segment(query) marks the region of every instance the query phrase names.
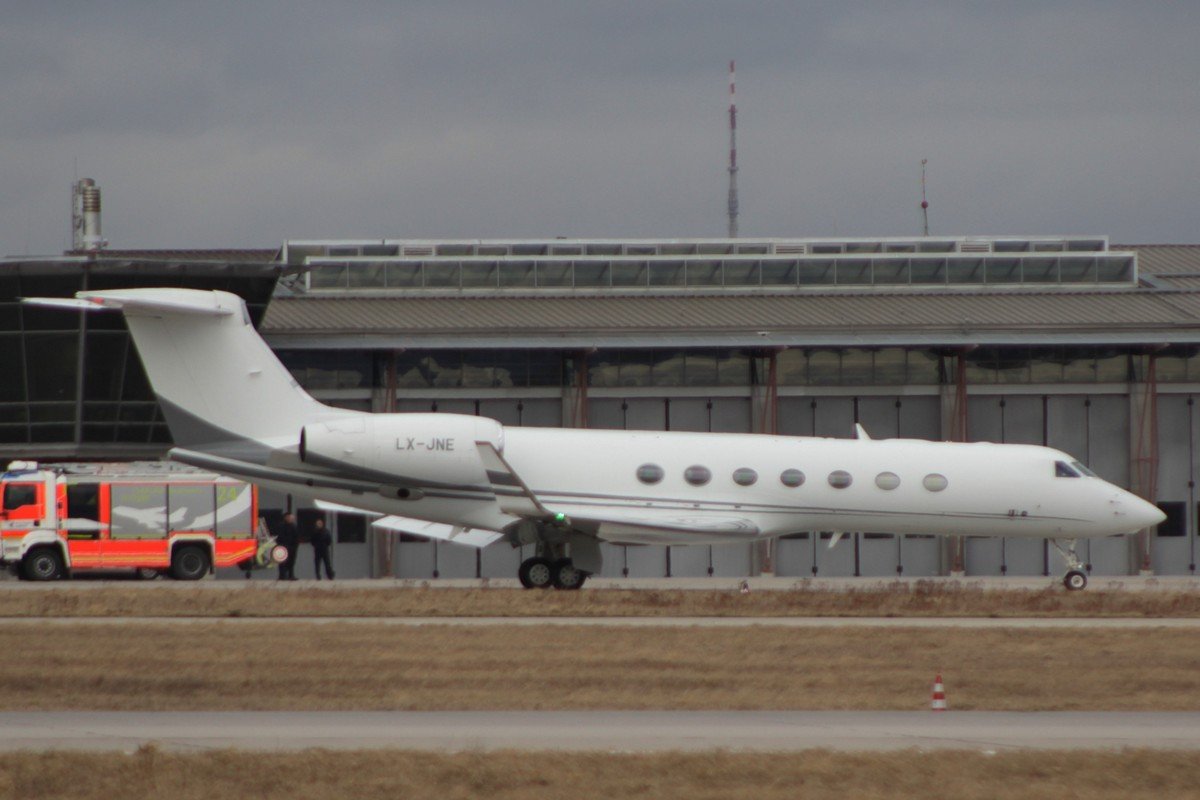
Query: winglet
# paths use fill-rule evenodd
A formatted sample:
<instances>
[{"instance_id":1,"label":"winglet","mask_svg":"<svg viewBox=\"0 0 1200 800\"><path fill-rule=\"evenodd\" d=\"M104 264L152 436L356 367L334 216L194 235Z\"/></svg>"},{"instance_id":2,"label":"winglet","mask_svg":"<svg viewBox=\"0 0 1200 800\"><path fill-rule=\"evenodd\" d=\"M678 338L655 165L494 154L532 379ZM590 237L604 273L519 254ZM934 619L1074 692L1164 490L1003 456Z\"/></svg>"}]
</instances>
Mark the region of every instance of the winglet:
<instances>
[{"instance_id":1,"label":"winglet","mask_svg":"<svg viewBox=\"0 0 1200 800\"><path fill-rule=\"evenodd\" d=\"M543 505L511 467L492 443L484 441L477 441L476 445L486 471L487 476L502 511L517 516L547 518L554 517L553 513Z\"/></svg>"},{"instance_id":2,"label":"winglet","mask_svg":"<svg viewBox=\"0 0 1200 800\"><path fill-rule=\"evenodd\" d=\"M869 441L871 438L861 423L855 423L856 436L858 440Z\"/></svg>"}]
</instances>

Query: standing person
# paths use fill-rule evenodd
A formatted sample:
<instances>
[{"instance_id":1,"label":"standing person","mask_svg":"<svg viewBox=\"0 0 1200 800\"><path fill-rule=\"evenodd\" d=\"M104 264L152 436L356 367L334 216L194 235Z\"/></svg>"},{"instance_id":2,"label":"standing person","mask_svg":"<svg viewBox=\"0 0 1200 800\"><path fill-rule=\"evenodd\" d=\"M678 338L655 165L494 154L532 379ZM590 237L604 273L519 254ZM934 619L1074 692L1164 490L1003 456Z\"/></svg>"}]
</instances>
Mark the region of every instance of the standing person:
<instances>
[{"instance_id":1,"label":"standing person","mask_svg":"<svg viewBox=\"0 0 1200 800\"><path fill-rule=\"evenodd\" d=\"M295 523L295 515L289 512L284 515L277 542L287 548L288 556L279 566L279 580L296 580L294 571L299 542L299 533Z\"/></svg>"},{"instance_id":2,"label":"standing person","mask_svg":"<svg viewBox=\"0 0 1200 800\"><path fill-rule=\"evenodd\" d=\"M326 575L329 580L334 580L331 559L332 535L326 527L323 518L318 517L315 521L311 539L314 555L314 563L317 581L321 579L321 566L324 562Z\"/></svg>"}]
</instances>

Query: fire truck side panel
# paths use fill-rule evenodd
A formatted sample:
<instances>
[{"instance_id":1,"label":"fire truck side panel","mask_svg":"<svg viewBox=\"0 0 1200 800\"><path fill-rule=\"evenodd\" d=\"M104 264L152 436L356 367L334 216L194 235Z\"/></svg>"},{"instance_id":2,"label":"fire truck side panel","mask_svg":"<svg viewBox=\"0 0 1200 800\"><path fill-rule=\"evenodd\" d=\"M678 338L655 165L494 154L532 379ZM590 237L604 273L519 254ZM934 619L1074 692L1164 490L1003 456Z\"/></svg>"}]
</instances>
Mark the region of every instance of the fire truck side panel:
<instances>
[{"instance_id":1,"label":"fire truck side panel","mask_svg":"<svg viewBox=\"0 0 1200 800\"><path fill-rule=\"evenodd\" d=\"M182 544L201 544L214 567L234 566L254 557L260 547L254 522L257 518L257 496L252 485L205 473L129 475L131 465L106 465L91 474L74 464L5 475L3 481L3 513L0 517L1 558L6 563L19 563L32 548L49 545L58 549L66 566L74 570L133 567L166 570L171 567L173 554ZM115 468L111 477L103 470Z\"/></svg>"},{"instance_id":2,"label":"fire truck side panel","mask_svg":"<svg viewBox=\"0 0 1200 800\"><path fill-rule=\"evenodd\" d=\"M104 529L100 519L101 497L108 488L94 481L83 483L70 483L59 481L57 487L58 500L57 505L58 528L61 537L65 538L68 552L67 564L72 568L98 567L102 565Z\"/></svg>"}]
</instances>

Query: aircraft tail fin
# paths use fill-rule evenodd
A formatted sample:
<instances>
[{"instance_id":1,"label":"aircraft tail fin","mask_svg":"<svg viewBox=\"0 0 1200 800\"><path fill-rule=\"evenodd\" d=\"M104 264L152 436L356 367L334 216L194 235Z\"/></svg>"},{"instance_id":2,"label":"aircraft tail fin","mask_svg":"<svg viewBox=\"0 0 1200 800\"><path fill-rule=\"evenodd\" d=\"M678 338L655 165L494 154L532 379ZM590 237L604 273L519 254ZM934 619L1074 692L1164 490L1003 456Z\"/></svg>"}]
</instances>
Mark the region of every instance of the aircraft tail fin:
<instances>
[{"instance_id":1,"label":"aircraft tail fin","mask_svg":"<svg viewBox=\"0 0 1200 800\"><path fill-rule=\"evenodd\" d=\"M177 445L251 461L263 461L272 449L295 445L302 427L309 422L346 413L324 406L306 394L253 328L243 299L227 292L158 288L81 291L74 300L26 300L32 303L93 309L121 309L153 389L157 396Z\"/></svg>"}]
</instances>

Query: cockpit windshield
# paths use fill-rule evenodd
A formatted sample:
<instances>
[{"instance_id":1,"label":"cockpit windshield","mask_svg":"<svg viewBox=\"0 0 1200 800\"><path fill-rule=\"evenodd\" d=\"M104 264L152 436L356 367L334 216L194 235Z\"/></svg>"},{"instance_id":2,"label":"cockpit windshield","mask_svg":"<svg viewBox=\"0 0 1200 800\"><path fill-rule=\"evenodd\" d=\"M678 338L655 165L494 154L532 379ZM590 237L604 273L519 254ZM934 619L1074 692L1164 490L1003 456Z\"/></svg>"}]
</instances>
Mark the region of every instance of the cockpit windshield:
<instances>
[{"instance_id":1,"label":"cockpit windshield","mask_svg":"<svg viewBox=\"0 0 1200 800\"><path fill-rule=\"evenodd\" d=\"M1095 472L1079 461L1074 461L1070 463L1073 467L1084 475L1090 477L1099 477Z\"/></svg>"},{"instance_id":2,"label":"cockpit windshield","mask_svg":"<svg viewBox=\"0 0 1200 800\"><path fill-rule=\"evenodd\" d=\"M1081 477L1081 474L1075 470L1075 468L1063 461L1057 461L1055 464L1055 473L1056 477L1065 478L1077 478Z\"/></svg>"}]
</instances>

